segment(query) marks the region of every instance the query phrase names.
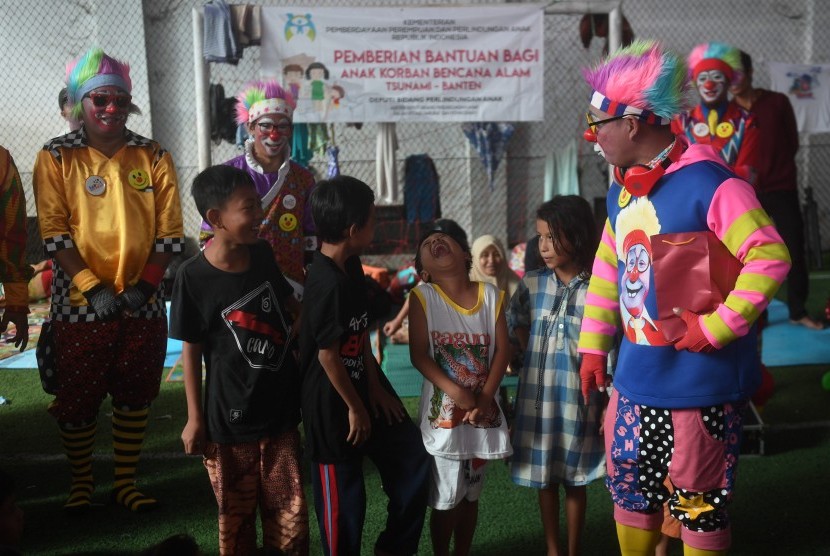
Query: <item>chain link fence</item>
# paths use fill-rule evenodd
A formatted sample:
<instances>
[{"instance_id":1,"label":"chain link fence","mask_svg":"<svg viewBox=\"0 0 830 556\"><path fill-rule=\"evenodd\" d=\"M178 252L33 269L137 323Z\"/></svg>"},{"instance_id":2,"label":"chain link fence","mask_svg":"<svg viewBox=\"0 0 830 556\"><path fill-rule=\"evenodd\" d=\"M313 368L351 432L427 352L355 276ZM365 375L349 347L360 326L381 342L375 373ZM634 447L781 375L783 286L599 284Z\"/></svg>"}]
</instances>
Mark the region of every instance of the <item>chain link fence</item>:
<instances>
[{"instance_id":1,"label":"chain link fence","mask_svg":"<svg viewBox=\"0 0 830 556\"><path fill-rule=\"evenodd\" d=\"M132 63L135 101L144 114L130 118L129 128L155 139L172 153L179 172L187 235L195 237L200 221L189 195L189 185L199 169L194 94L193 8L202 8L202 0L112 0L108 2L31 0L27 3L0 0L0 42L6 54L4 67L7 79L0 82L0 101L5 109L0 122L0 141L14 154L27 191L29 215L35 215L30 176L35 154L45 141L66 131L58 112L57 94L63 84L64 64L93 44L102 46L108 53ZM600 58L606 39L595 36L586 49L578 32L582 15L545 15L545 121L517 124L492 192L478 181L485 175L475 152L470 148L459 123L398 123L398 182L403 183L403 163L410 154L429 154L440 176L442 215L458 220L472 238L487 232L502 235L511 246L533 234L535 208L542 202L546 158L575 146L581 196L600 206L607 184L606 165L581 138L588 93L579 70ZM830 56L830 12L821 0L697 0L625 0L621 8L636 37L657 39L686 55L696 43L713 40L727 41L751 53L755 62L755 86L769 87L766 62L827 63ZM830 249L830 134L803 135L798 160L800 189L812 188L823 249ZM369 123L359 128L338 123L331 127L339 152L340 171L375 185L377 125ZM221 84L227 96L234 96L245 82L259 76L260 47L248 47L238 65L210 64L211 82ZM312 0L287 2L254 0L250 4L298 6L412 6L422 2L404 0L339 2ZM211 145L212 162L216 164L240 153L234 144L223 142ZM326 159L319 151L310 163L319 176L325 175ZM501 3L469 0L463 4ZM411 233L401 221L399 233Z\"/></svg>"}]
</instances>

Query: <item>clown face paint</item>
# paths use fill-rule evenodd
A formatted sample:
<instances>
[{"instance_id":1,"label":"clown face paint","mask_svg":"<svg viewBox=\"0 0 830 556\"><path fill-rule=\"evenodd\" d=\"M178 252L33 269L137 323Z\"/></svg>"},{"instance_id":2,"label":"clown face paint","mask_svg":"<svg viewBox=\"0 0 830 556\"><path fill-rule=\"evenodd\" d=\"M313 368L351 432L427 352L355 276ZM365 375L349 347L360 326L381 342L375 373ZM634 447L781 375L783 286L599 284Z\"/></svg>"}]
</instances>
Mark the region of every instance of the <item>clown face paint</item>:
<instances>
[{"instance_id":1,"label":"clown face paint","mask_svg":"<svg viewBox=\"0 0 830 556\"><path fill-rule=\"evenodd\" d=\"M257 160L264 166L276 160L281 161L284 156L292 135L291 120L283 115L269 114L258 119L250 126L252 135L254 139L254 153Z\"/></svg>"},{"instance_id":2,"label":"clown face paint","mask_svg":"<svg viewBox=\"0 0 830 556\"><path fill-rule=\"evenodd\" d=\"M112 139L123 135L130 109L130 102L116 102L120 98L130 98L125 92L113 86L106 86L95 89L82 99L83 112L82 117L85 128L90 138ZM104 106L96 106L90 95L109 98Z\"/></svg>"},{"instance_id":3,"label":"clown face paint","mask_svg":"<svg viewBox=\"0 0 830 556\"><path fill-rule=\"evenodd\" d=\"M631 315L637 317L641 315L645 307L645 300L650 288L650 278L651 256L647 248L643 244L639 243L631 246L626 255L626 265L621 282L621 301Z\"/></svg>"},{"instance_id":4,"label":"clown face paint","mask_svg":"<svg viewBox=\"0 0 830 556\"><path fill-rule=\"evenodd\" d=\"M697 76L695 82L697 88L701 99L705 105L710 107L718 105L723 102L726 98L728 90L728 81L725 74L719 70L701 71Z\"/></svg>"}]
</instances>

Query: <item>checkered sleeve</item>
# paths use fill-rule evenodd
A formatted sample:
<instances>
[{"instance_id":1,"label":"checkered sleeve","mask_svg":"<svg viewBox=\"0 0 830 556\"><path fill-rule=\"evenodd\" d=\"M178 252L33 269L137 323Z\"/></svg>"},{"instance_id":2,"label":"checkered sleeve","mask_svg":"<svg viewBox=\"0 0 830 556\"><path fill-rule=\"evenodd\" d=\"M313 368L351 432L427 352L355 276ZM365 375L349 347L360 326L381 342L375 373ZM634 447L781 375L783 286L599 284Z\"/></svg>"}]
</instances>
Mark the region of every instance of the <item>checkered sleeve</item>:
<instances>
[{"instance_id":1,"label":"checkered sleeve","mask_svg":"<svg viewBox=\"0 0 830 556\"><path fill-rule=\"evenodd\" d=\"M152 181L154 189L156 208L156 237L155 252L178 253L183 252L184 244L183 222L177 174L171 155L156 144L157 154L153 169Z\"/></svg>"}]
</instances>

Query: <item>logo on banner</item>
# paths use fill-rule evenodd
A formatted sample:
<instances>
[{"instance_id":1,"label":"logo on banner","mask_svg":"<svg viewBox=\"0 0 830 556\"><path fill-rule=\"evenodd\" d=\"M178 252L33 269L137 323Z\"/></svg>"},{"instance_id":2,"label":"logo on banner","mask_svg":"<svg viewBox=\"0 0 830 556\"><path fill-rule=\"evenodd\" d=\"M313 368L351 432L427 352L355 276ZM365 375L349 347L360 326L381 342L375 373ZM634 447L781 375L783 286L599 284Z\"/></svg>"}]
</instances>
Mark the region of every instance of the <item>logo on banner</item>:
<instances>
[{"instance_id":1,"label":"logo on banner","mask_svg":"<svg viewBox=\"0 0 830 556\"><path fill-rule=\"evenodd\" d=\"M297 15L288 13L284 32L285 40L289 41L296 36L304 36L313 42L316 36L316 30L311 14Z\"/></svg>"}]
</instances>

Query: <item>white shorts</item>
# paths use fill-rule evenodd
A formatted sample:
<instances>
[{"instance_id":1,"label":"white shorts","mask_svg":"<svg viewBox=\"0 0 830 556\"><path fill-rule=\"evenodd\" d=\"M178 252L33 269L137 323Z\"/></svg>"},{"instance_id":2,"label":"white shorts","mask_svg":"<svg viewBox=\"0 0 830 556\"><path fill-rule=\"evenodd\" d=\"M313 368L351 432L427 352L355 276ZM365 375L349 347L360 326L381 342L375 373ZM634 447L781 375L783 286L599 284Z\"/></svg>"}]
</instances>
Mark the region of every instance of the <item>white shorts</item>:
<instances>
[{"instance_id":1,"label":"white shorts","mask_svg":"<svg viewBox=\"0 0 830 556\"><path fill-rule=\"evenodd\" d=\"M484 472L488 461L481 459L453 460L437 456L432 456L430 490L428 502L429 506L437 510L448 510L457 506L462 500L477 501L479 497L483 486Z\"/></svg>"}]
</instances>

